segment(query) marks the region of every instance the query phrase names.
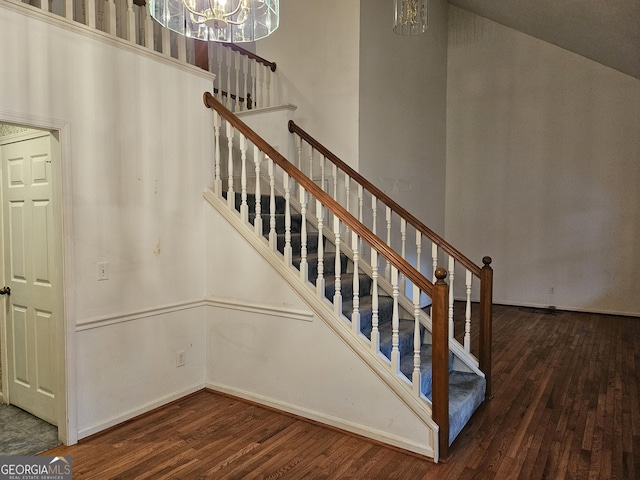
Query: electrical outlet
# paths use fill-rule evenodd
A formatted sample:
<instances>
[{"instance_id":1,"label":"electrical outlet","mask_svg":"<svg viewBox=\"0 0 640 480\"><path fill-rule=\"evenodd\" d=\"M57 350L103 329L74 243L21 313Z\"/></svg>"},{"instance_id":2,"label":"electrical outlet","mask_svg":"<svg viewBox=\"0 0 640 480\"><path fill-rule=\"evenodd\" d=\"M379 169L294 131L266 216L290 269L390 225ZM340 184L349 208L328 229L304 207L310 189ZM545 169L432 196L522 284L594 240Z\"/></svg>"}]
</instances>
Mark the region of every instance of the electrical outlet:
<instances>
[{"instance_id":1,"label":"electrical outlet","mask_svg":"<svg viewBox=\"0 0 640 480\"><path fill-rule=\"evenodd\" d=\"M98 265L98 281L107 280L109 279L109 266L108 262L99 262Z\"/></svg>"},{"instance_id":2,"label":"electrical outlet","mask_svg":"<svg viewBox=\"0 0 640 480\"><path fill-rule=\"evenodd\" d=\"M185 365L185 351L177 351L176 354L176 367L181 367Z\"/></svg>"},{"instance_id":3,"label":"electrical outlet","mask_svg":"<svg viewBox=\"0 0 640 480\"><path fill-rule=\"evenodd\" d=\"M555 293L555 287L551 286L550 288L549 286L549 293L550 295L554 295Z\"/></svg>"}]
</instances>

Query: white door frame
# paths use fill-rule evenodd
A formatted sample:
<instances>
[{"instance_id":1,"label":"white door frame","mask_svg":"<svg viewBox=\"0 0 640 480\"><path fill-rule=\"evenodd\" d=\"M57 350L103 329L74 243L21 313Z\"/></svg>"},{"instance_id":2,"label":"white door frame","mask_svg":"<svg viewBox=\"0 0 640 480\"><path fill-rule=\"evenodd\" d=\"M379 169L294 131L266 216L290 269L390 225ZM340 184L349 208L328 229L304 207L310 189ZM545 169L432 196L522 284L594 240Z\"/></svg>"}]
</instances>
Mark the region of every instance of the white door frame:
<instances>
[{"instance_id":1,"label":"white door frame","mask_svg":"<svg viewBox=\"0 0 640 480\"><path fill-rule=\"evenodd\" d=\"M63 120L5 111L0 110L0 123L4 122L51 131L58 136L60 152L60 164L53 167L54 178L58 180L54 183L54 196L61 204L63 259L62 286L63 296L63 332L59 332L59 347L56 354L62 368L59 374L58 384L60 388L57 407L58 413L58 438L66 445L72 445L78 442L77 411L76 344L75 297L74 290L75 280L74 271L72 205L72 185L70 143L70 124ZM7 368L4 361L2 369ZM3 385L6 378L3 373Z\"/></svg>"}]
</instances>

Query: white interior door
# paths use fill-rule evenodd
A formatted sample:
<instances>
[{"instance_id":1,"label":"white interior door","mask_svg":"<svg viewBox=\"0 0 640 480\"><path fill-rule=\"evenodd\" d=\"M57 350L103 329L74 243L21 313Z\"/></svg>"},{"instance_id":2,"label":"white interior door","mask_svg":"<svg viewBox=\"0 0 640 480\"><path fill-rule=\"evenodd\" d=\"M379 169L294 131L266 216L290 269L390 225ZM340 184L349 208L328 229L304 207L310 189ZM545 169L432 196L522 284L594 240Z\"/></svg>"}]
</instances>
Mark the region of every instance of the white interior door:
<instances>
[{"instance_id":1,"label":"white interior door","mask_svg":"<svg viewBox=\"0 0 640 480\"><path fill-rule=\"evenodd\" d=\"M62 305L61 290L61 248L60 223L53 193L52 162L56 161L57 141L48 131L39 136L2 145L2 202L5 288L10 288L10 295L4 295L6 323L7 369L7 382L9 402L57 426L58 371L61 367L58 363L57 329L61 326Z\"/></svg>"}]
</instances>

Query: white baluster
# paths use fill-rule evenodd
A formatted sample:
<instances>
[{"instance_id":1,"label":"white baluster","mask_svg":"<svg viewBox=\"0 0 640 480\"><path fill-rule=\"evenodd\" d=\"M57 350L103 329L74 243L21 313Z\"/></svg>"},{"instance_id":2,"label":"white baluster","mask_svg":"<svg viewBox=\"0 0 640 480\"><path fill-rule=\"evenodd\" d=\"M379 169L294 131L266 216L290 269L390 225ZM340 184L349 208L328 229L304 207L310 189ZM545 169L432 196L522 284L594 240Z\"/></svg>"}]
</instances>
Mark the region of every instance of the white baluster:
<instances>
[{"instance_id":1,"label":"white baluster","mask_svg":"<svg viewBox=\"0 0 640 480\"><path fill-rule=\"evenodd\" d=\"M45 0L41 0L40 4L41 3L40 7L42 11L48 12L49 10L49 1Z\"/></svg>"},{"instance_id":2,"label":"white baluster","mask_svg":"<svg viewBox=\"0 0 640 480\"><path fill-rule=\"evenodd\" d=\"M85 23L90 27L96 29L96 0L86 0ZM97 1L103 1L99 0Z\"/></svg>"},{"instance_id":3,"label":"white baluster","mask_svg":"<svg viewBox=\"0 0 640 480\"><path fill-rule=\"evenodd\" d=\"M138 43L137 42L136 35L136 16L133 7L133 0L127 0L127 31L126 36L129 41L134 44Z\"/></svg>"},{"instance_id":4,"label":"white baluster","mask_svg":"<svg viewBox=\"0 0 640 480\"><path fill-rule=\"evenodd\" d=\"M433 243L432 244L432 283L436 283L437 279L435 275L436 269L437 269L438 259L438 249L437 244Z\"/></svg>"},{"instance_id":5,"label":"white baluster","mask_svg":"<svg viewBox=\"0 0 640 480\"><path fill-rule=\"evenodd\" d=\"M466 299L465 322L464 347L466 352L470 353L471 347L471 303L472 281L472 272L466 269Z\"/></svg>"},{"instance_id":6,"label":"white baluster","mask_svg":"<svg viewBox=\"0 0 640 480\"><path fill-rule=\"evenodd\" d=\"M235 100L234 111L237 112L241 111L240 98L240 68L241 54L238 52L234 52L235 79L235 94L236 98Z\"/></svg>"},{"instance_id":7,"label":"white baluster","mask_svg":"<svg viewBox=\"0 0 640 480\"><path fill-rule=\"evenodd\" d=\"M363 203L364 201L363 196L363 192L364 190L362 185L358 184L358 219L360 223L363 223ZM359 247L362 252L362 239L360 239Z\"/></svg>"},{"instance_id":8,"label":"white baluster","mask_svg":"<svg viewBox=\"0 0 640 480\"><path fill-rule=\"evenodd\" d=\"M321 155L320 161L321 181L321 185L320 185L322 190L325 191L327 190L327 186L325 184L326 180L325 169L325 157Z\"/></svg>"},{"instance_id":9,"label":"white baluster","mask_svg":"<svg viewBox=\"0 0 640 480\"><path fill-rule=\"evenodd\" d=\"M222 73L223 69L223 49L222 45L216 43L216 50L217 68L216 77L215 81L216 81L218 90L217 94L217 98L220 102L224 104L224 100L222 95L223 89L222 81L223 77Z\"/></svg>"},{"instance_id":10,"label":"white baluster","mask_svg":"<svg viewBox=\"0 0 640 480\"><path fill-rule=\"evenodd\" d=\"M264 86L265 68L260 64L256 62L257 71L258 75L257 76L258 85L257 90L258 95L256 99L256 104L257 102L259 108L266 106L265 103Z\"/></svg>"},{"instance_id":11,"label":"white baluster","mask_svg":"<svg viewBox=\"0 0 640 480\"><path fill-rule=\"evenodd\" d=\"M412 383L414 394L419 398L421 394L421 373L420 369L421 359L420 353L421 349L420 320L421 309L420 308L420 289L414 284L413 289L414 323L414 363L413 361L414 366L412 374Z\"/></svg>"},{"instance_id":12,"label":"white baluster","mask_svg":"<svg viewBox=\"0 0 640 480\"><path fill-rule=\"evenodd\" d=\"M161 43L162 53L167 56L171 57L171 42L170 31L168 28L162 27L161 30Z\"/></svg>"},{"instance_id":13,"label":"white baluster","mask_svg":"<svg viewBox=\"0 0 640 480\"><path fill-rule=\"evenodd\" d=\"M154 33L154 25L153 20L148 9L143 7L141 11L143 12L144 18L144 46L152 50L155 50Z\"/></svg>"},{"instance_id":14,"label":"white baluster","mask_svg":"<svg viewBox=\"0 0 640 480\"><path fill-rule=\"evenodd\" d=\"M244 223L248 222L248 214L247 191L247 182L246 159L247 143L245 135L240 135L241 164L241 199L240 212L241 218Z\"/></svg>"},{"instance_id":15,"label":"white baluster","mask_svg":"<svg viewBox=\"0 0 640 480\"><path fill-rule=\"evenodd\" d=\"M276 220L275 214L276 210L275 195L275 186L274 163L271 159L267 157L268 163L268 173L270 181L270 220L269 243L270 247L274 250L278 249L277 248L277 243Z\"/></svg>"},{"instance_id":16,"label":"white baluster","mask_svg":"<svg viewBox=\"0 0 640 480\"><path fill-rule=\"evenodd\" d=\"M379 306L378 283L378 252L373 248L371 248L372 283L372 320L371 343L372 352L376 355L379 351L380 347L379 324Z\"/></svg>"},{"instance_id":17,"label":"white baluster","mask_svg":"<svg viewBox=\"0 0 640 480\"><path fill-rule=\"evenodd\" d=\"M401 257L406 260L406 227L407 223L405 219L401 217ZM406 291L406 282L405 275L401 273L400 280L400 291L404 294Z\"/></svg>"},{"instance_id":18,"label":"white baluster","mask_svg":"<svg viewBox=\"0 0 640 480\"><path fill-rule=\"evenodd\" d=\"M295 137L296 157L296 167L301 170L302 170L301 166L302 166L302 138L296 135Z\"/></svg>"},{"instance_id":19,"label":"white baluster","mask_svg":"<svg viewBox=\"0 0 640 480\"><path fill-rule=\"evenodd\" d=\"M392 328L392 340L391 363L392 369L394 373L400 373L399 332L399 305L398 301L399 295L398 269L392 265L391 268L391 277L393 301Z\"/></svg>"},{"instance_id":20,"label":"white baluster","mask_svg":"<svg viewBox=\"0 0 640 480\"><path fill-rule=\"evenodd\" d=\"M187 55L186 54L186 37L183 35L178 35L176 36L177 44L177 58L179 61L186 62Z\"/></svg>"},{"instance_id":21,"label":"white baluster","mask_svg":"<svg viewBox=\"0 0 640 480\"><path fill-rule=\"evenodd\" d=\"M254 153L255 175L255 207L254 230L257 236L262 236L261 200L260 169L261 158L262 153L257 146L254 146Z\"/></svg>"},{"instance_id":22,"label":"white baluster","mask_svg":"<svg viewBox=\"0 0 640 480\"><path fill-rule=\"evenodd\" d=\"M303 282L308 281L308 271L307 248L307 227L306 223L307 211L307 196L305 188L301 186L299 188L299 199L301 206L301 218L302 223L301 228L301 249L300 272L300 276Z\"/></svg>"},{"instance_id":23,"label":"white baluster","mask_svg":"<svg viewBox=\"0 0 640 480\"><path fill-rule=\"evenodd\" d=\"M247 99L247 108L255 108L256 92L256 74L257 76L256 70L256 62L251 60L248 64L248 67L250 83L249 90L246 95Z\"/></svg>"},{"instance_id":24,"label":"white baluster","mask_svg":"<svg viewBox=\"0 0 640 480\"><path fill-rule=\"evenodd\" d=\"M416 229L416 269L421 273L421 260L422 240L422 236L420 231Z\"/></svg>"},{"instance_id":25,"label":"white baluster","mask_svg":"<svg viewBox=\"0 0 640 480\"><path fill-rule=\"evenodd\" d=\"M348 212L351 212L350 207L350 188L351 180L349 176L345 174L345 204L344 206Z\"/></svg>"},{"instance_id":26,"label":"white baluster","mask_svg":"<svg viewBox=\"0 0 640 480\"><path fill-rule=\"evenodd\" d=\"M64 8L65 14L65 18L68 20L73 21L74 15L73 11L74 9L74 0L64 0L65 10Z\"/></svg>"},{"instance_id":27,"label":"white baluster","mask_svg":"<svg viewBox=\"0 0 640 480\"><path fill-rule=\"evenodd\" d=\"M450 338L454 338L454 322L453 318L454 310L454 296L453 292L454 288L455 266L455 259L451 256L449 256L448 268L449 272L448 274L449 286L449 306L448 310L449 328L449 334Z\"/></svg>"},{"instance_id":28,"label":"white baluster","mask_svg":"<svg viewBox=\"0 0 640 480\"><path fill-rule=\"evenodd\" d=\"M386 241L387 246L391 246L391 216L392 212L390 207L386 207L386 234L387 232ZM385 269L385 278L389 279L390 271L391 264L387 261Z\"/></svg>"},{"instance_id":29,"label":"white baluster","mask_svg":"<svg viewBox=\"0 0 640 480\"><path fill-rule=\"evenodd\" d=\"M272 105L271 100L271 82L272 72L270 68L269 67L265 67L266 77L266 106L269 107Z\"/></svg>"},{"instance_id":30,"label":"white baluster","mask_svg":"<svg viewBox=\"0 0 640 480\"><path fill-rule=\"evenodd\" d=\"M372 195L371 197L372 219L372 232L377 235L377 199L376 197Z\"/></svg>"},{"instance_id":31,"label":"white baluster","mask_svg":"<svg viewBox=\"0 0 640 480\"><path fill-rule=\"evenodd\" d=\"M227 203L230 209L235 209L235 198L233 174L234 173L233 156L233 128L230 122L226 122L226 130L228 149L228 174L227 197Z\"/></svg>"},{"instance_id":32,"label":"white baluster","mask_svg":"<svg viewBox=\"0 0 640 480\"><path fill-rule=\"evenodd\" d=\"M242 62L243 84L243 88L244 102L241 106L241 110L243 111L247 110L248 101L247 98L248 87L247 83L248 73L247 71L248 67L248 56L242 56Z\"/></svg>"},{"instance_id":33,"label":"white baluster","mask_svg":"<svg viewBox=\"0 0 640 480\"><path fill-rule=\"evenodd\" d=\"M341 243L340 220L337 216L333 216L333 224L335 240L335 290L333 302L334 306L334 310L336 314L340 315L342 312L341 278Z\"/></svg>"},{"instance_id":34,"label":"white baluster","mask_svg":"<svg viewBox=\"0 0 640 480\"><path fill-rule=\"evenodd\" d=\"M106 4L106 8L105 15L107 23L107 29L106 33L116 36L116 28L117 27L116 20L116 6L114 0L107 0Z\"/></svg>"},{"instance_id":35,"label":"white baluster","mask_svg":"<svg viewBox=\"0 0 640 480\"><path fill-rule=\"evenodd\" d=\"M232 51L230 48L226 48L226 69L227 73L226 82L226 92L227 96L226 100L225 105L229 110L233 110L232 104L231 93L231 65Z\"/></svg>"},{"instance_id":36,"label":"white baluster","mask_svg":"<svg viewBox=\"0 0 640 480\"><path fill-rule=\"evenodd\" d=\"M357 335L360 333L360 293L359 270L359 251L358 247L359 243L359 236L353 231L351 235L353 254L353 308L351 320L352 322L352 332Z\"/></svg>"},{"instance_id":37,"label":"white baluster","mask_svg":"<svg viewBox=\"0 0 640 480\"><path fill-rule=\"evenodd\" d=\"M220 130L221 118L218 112L214 109L214 137L215 141L214 164L214 192L219 196L222 192L222 182L220 168L221 159L220 138Z\"/></svg>"},{"instance_id":38,"label":"white baluster","mask_svg":"<svg viewBox=\"0 0 640 480\"><path fill-rule=\"evenodd\" d=\"M308 175L311 180L313 180L313 165L315 149L312 145L310 145L309 164L309 173Z\"/></svg>"},{"instance_id":39,"label":"white baluster","mask_svg":"<svg viewBox=\"0 0 640 480\"><path fill-rule=\"evenodd\" d=\"M291 230L291 214L290 201L291 195L290 176L285 172L283 172L283 182L285 193L285 237L284 256L286 265L290 265L292 261Z\"/></svg>"},{"instance_id":40,"label":"white baluster","mask_svg":"<svg viewBox=\"0 0 640 480\"><path fill-rule=\"evenodd\" d=\"M325 292L324 267L324 246L323 242L324 214L324 208L320 200L316 200L316 213L318 224L318 239L317 262L317 269L316 290L319 296L323 299Z\"/></svg>"}]
</instances>

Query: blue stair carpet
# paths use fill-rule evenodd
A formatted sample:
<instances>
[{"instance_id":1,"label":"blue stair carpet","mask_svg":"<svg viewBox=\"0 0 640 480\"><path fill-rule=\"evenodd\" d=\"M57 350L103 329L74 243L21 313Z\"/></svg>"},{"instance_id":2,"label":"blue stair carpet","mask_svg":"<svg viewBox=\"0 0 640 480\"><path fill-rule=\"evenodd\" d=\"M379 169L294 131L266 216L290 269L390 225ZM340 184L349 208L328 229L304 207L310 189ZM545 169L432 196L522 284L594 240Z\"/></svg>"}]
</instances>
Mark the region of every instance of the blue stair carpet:
<instances>
[{"instance_id":1,"label":"blue stair carpet","mask_svg":"<svg viewBox=\"0 0 640 480\"><path fill-rule=\"evenodd\" d=\"M476 409L484 401L486 384L485 380L474 373L453 370L453 354L450 354L449 373L449 410L450 428L449 443L451 444L469 420ZM400 309L399 334L400 371L408 380L412 379L414 356L414 321L411 314ZM391 359L393 298L379 291L378 306L378 315L380 342L380 351L387 359ZM360 331L366 338L371 339L373 313L371 292L372 278L359 271L359 295ZM343 252L340 257L342 311L347 320L351 319L353 308L353 273L344 273L353 270L353 263ZM324 262L325 296L332 302L335 292L335 252L334 247L326 237L321 239L324 247ZM421 382L420 391L427 399L432 400L432 364L431 345L422 343L420 361ZM318 247L320 239L317 231L312 225L307 224L307 257L309 282L315 284L318 273ZM292 210L291 215L291 233L292 263L299 270L301 261L301 237L302 215ZM285 245L285 198L276 196L276 216L277 248L283 254ZM261 214L263 235L267 237L270 230L269 195L261 195ZM248 194L247 199L250 223L255 223L255 195ZM240 193L235 193L235 208L240 211L241 197ZM425 329L421 326L420 334L422 338Z\"/></svg>"}]
</instances>

